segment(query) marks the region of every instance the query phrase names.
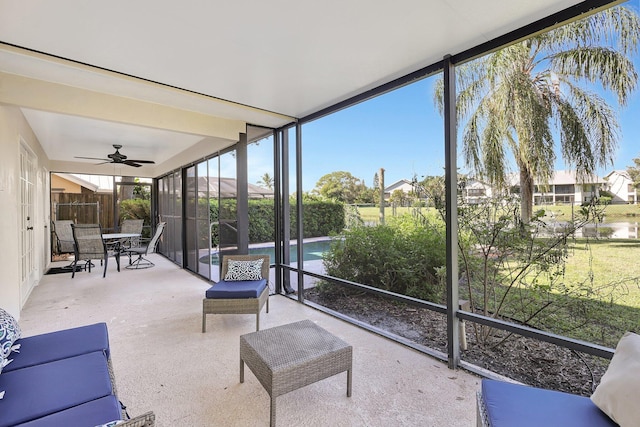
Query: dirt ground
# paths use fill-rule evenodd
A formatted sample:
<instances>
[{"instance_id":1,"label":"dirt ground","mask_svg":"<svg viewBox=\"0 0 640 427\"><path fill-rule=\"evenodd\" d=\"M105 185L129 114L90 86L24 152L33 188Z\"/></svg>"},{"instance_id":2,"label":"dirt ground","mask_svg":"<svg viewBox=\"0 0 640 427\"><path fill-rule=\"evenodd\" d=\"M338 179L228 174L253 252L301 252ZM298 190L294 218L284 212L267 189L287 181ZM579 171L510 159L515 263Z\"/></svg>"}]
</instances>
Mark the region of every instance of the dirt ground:
<instances>
[{"instance_id":1,"label":"dirt ground","mask_svg":"<svg viewBox=\"0 0 640 427\"><path fill-rule=\"evenodd\" d=\"M491 337L492 345L484 346L478 345L473 325L466 324L466 333L468 348L461 355L462 360L523 383L533 386L568 392L585 396L590 396L604 373L608 364L608 360L576 352L551 344L513 335L509 336L501 331L493 330ZM447 353L446 316L427 309L418 308L402 303L387 300L367 293L319 292L314 289L305 290L305 298L333 310L433 349Z\"/></svg>"}]
</instances>

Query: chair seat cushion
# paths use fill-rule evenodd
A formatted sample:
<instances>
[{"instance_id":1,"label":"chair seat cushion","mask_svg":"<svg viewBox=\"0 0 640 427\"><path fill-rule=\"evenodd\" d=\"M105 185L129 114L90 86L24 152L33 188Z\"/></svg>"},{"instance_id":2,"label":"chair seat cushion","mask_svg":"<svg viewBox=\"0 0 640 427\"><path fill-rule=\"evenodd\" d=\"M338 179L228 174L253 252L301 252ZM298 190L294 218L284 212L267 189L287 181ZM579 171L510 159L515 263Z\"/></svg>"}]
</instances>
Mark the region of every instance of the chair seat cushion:
<instances>
[{"instance_id":1,"label":"chair seat cushion","mask_svg":"<svg viewBox=\"0 0 640 427\"><path fill-rule=\"evenodd\" d=\"M128 248L122 251L126 254L135 255L145 255L147 250L147 246L144 246L140 247L134 247Z\"/></svg>"},{"instance_id":2,"label":"chair seat cushion","mask_svg":"<svg viewBox=\"0 0 640 427\"><path fill-rule=\"evenodd\" d=\"M105 351L109 357L109 341L106 323L98 323L90 325L21 338L15 342L20 345L20 353L12 352L9 358L13 360L3 369L3 373L70 357L97 351Z\"/></svg>"},{"instance_id":3,"label":"chair seat cushion","mask_svg":"<svg viewBox=\"0 0 640 427\"><path fill-rule=\"evenodd\" d=\"M616 427L617 425L592 402L590 398L572 394L493 380L482 379L482 398L486 408L487 416L492 427L557 427Z\"/></svg>"},{"instance_id":4,"label":"chair seat cushion","mask_svg":"<svg viewBox=\"0 0 640 427\"><path fill-rule=\"evenodd\" d=\"M241 281L220 281L208 289L205 294L206 298L213 299L232 299L257 298L263 291L267 285L267 280L264 278L259 280Z\"/></svg>"},{"instance_id":5,"label":"chair seat cushion","mask_svg":"<svg viewBox=\"0 0 640 427\"><path fill-rule=\"evenodd\" d=\"M40 418L81 404L113 394L112 387L107 366L107 360L104 352L95 352L3 373L0 376L0 390L6 391L4 397L0 402L0 427L6 427Z\"/></svg>"},{"instance_id":6,"label":"chair seat cushion","mask_svg":"<svg viewBox=\"0 0 640 427\"><path fill-rule=\"evenodd\" d=\"M122 415L118 399L114 395L110 395L55 413L15 426L18 427L88 427L102 425L112 421L121 419Z\"/></svg>"}]
</instances>

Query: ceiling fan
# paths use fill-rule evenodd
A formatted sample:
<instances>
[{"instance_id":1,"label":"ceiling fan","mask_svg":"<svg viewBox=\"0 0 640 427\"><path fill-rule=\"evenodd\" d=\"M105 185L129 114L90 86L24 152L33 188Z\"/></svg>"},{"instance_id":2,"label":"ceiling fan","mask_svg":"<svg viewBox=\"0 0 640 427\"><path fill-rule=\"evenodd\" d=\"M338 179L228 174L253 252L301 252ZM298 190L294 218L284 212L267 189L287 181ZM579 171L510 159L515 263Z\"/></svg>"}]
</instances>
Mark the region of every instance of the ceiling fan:
<instances>
[{"instance_id":1,"label":"ceiling fan","mask_svg":"<svg viewBox=\"0 0 640 427\"><path fill-rule=\"evenodd\" d=\"M118 144L112 144L115 149L115 153L107 155L107 159L102 158L84 157L77 156L74 158L83 159L100 160L104 162L98 164L112 163L121 164L136 167L140 167L144 164L155 164L155 162L150 160L136 160L128 159L126 155L121 154L118 150L122 148L122 145Z\"/></svg>"}]
</instances>

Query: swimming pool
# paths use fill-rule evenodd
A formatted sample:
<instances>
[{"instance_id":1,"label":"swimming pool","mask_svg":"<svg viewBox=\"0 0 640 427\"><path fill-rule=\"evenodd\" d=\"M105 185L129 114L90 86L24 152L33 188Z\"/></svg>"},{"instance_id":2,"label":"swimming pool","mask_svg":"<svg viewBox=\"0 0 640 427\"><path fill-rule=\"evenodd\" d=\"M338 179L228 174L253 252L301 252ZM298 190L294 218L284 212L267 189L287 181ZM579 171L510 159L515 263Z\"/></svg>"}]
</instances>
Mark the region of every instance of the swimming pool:
<instances>
[{"instance_id":1,"label":"swimming pool","mask_svg":"<svg viewBox=\"0 0 640 427\"><path fill-rule=\"evenodd\" d=\"M324 253L328 251L331 244L331 240L318 240L320 241L307 242L303 244L303 260L308 261L321 260ZM249 247L249 254L262 255L270 255L270 263L275 263L275 249L272 245L268 247ZM297 262L297 245L290 245L291 262L293 263ZM216 265L218 264L218 253L211 254L211 264ZM200 262L207 263L208 256L200 257Z\"/></svg>"}]
</instances>

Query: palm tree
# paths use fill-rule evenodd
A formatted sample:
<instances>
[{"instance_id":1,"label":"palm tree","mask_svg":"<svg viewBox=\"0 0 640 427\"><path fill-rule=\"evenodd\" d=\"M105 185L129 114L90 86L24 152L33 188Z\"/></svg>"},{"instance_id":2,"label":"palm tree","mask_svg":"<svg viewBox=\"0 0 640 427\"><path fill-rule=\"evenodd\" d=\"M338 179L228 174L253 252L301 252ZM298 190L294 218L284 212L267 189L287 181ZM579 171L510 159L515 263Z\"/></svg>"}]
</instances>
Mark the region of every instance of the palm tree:
<instances>
[{"instance_id":1,"label":"palm tree","mask_svg":"<svg viewBox=\"0 0 640 427\"><path fill-rule=\"evenodd\" d=\"M595 91L597 87L614 96L620 106L625 106L629 95L637 86L637 74L629 55L635 54L640 32L639 18L634 11L625 7L614 7L512 45L474 61L456 68L458 123L465 123L462 135L462 151L466 164L477 175L500 189L508 188L509 160L514 161L519 173L522 221L528 222L532 216L534 181L548 182L553 173L558 138L562 158L575 171L579 181L591 177L598 167L604 167L611 163L616 149L619 129L615 111L604 98ZM435 89L435 101L442 113L443 84L441 79Z\"/></svg>"},{"instance_id":2,"label":"palm tree","mask_svg":"<svg viewBox=\"0 0 640 427\"><path fill-rule=\"evenodd\" d=\"M264 187L270 190L273 190L273 186L274 182L273 178L271 177L269 173L264 173L260 180L256 184Z\"/></svg>"}]
</instances>

